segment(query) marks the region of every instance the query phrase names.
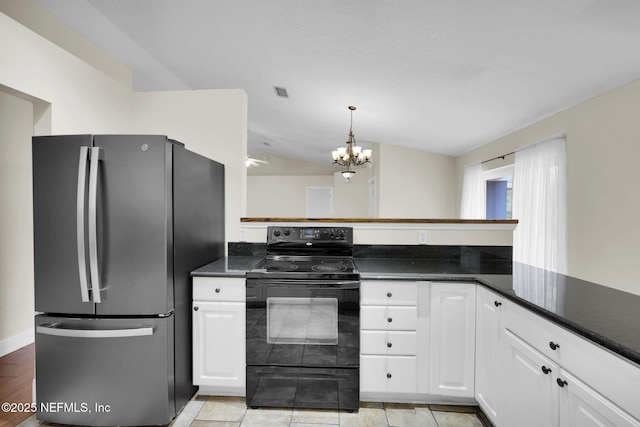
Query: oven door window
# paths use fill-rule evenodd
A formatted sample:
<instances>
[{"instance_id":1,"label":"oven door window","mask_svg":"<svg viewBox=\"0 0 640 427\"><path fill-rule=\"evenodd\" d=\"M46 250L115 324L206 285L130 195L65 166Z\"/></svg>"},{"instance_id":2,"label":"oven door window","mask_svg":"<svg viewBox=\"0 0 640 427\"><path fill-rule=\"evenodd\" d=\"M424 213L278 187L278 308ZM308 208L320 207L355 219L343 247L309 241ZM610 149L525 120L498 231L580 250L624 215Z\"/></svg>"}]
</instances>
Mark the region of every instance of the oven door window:
<instances>
[{"instance_id":1,"label":"oven door window","mask_svg":"<svg viewBox=\"0 0 640 427\"><path fill-rule=\"evenodd\" d=\"M272 344L301 344L324 345L338 345L338 298L303 298L281 297L268 297L267 302L267 343Z\"/></svg>"}]
</instances>

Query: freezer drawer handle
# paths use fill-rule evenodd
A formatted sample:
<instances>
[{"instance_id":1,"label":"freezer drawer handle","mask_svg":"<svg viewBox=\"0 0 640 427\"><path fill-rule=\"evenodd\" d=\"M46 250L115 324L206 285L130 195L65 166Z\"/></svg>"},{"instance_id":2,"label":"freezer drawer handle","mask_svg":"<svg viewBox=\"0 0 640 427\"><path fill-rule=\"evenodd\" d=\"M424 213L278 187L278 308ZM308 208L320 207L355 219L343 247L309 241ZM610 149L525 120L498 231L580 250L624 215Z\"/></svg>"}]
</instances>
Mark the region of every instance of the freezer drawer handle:
<instances>
[{"instance_id":1,"label":"freezer drawer handle","mask_svg":"<svg viewBox=\"0 0 640 427\"><path fill-rule=\"evenodd\" d=\"M101 149L98 147L91 147L91 153L89 179L89 214L88 218L89 226L89 259L93 301L96 303L101 303L100 286L100 278L98 266L98 262L97 249L98 245L97 238L97 191L98 171Z\"/></svg>"},{"instance_id":2,"label":"freezer drawer handle","mask_svg":"<svg viewBox=\"0 0 640 427\"><path fill-rule=\"evenodd\" d=\"M77 236L78 264L81 294L82 302L90 302L88 288L86 261L85 252L85 214L84 216L86 174L88 154L89 147L83 146L80 149L78 172L77 201Z\"/></svg>"},{"instance_id":3,"label":"freezer drawer handle","mask_svg":"<svg viewBox=\"0 0 640 427\"><path fill-rule=\"evenodd\" d=\"M130 329L91 330L83 329L70 329L55 327L55 325L43 325L38 327L37 325L36 332L42 334L66 337L85 338L115 338L130 337L149 336L154 334L154 327L146 327Z\"/></svg>"}]
</instances>

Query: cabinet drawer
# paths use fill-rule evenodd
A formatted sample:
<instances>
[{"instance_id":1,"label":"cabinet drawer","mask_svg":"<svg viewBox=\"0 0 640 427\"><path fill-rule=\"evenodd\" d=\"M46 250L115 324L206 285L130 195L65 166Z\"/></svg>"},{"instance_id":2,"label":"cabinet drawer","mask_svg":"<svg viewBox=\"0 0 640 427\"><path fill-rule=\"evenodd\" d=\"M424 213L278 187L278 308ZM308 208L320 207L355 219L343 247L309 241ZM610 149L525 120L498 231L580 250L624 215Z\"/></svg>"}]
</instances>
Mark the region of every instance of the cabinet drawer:
<instances>
[{"instance_id":1,"label":"cabinet drawer","mask_svg":"<svg viewBox=\"0 0 640 427\"><path fill-rule=\"evenodd\" d=\"M383 306L361 306L361 329L366 330L380 330L384 331L391 330L396 330L415 331L417 328L417 307Z\"/></svg>"},{"instance_id":2,"label":"cabinet drawer","mask_svg":"<svg viewBox=\"0 0 640 427\"><path fill-rule=\"evenodd\" d=\"M361 336L360 349L362 354L377 355L410 355L415 356L417 353L417 333L412 331L362 331Z\"/></svg>"},{"instance_id":3,"label":"cabinet drawer","mask_svg":"<svg viewBox=\"0 0 640 427\"><path fill-rule=\"evenodd\" d=\"M509 330L524 341L542 353L556 363L560 363L561 354L564 350L565 346L561 342L562 329L541 317L514 304L510 303L505 311L505 328Z\"/></svg>"},{"instance_id":4,"label":"cabinet drawer","mask_svg":"<svg viewBox=\"0 0 640 427\"><path fill-rule=\"evenodd\" d=\"M417 283L409 281L363 281L361 284L361 304L366 305L402 305L406 306L410 305L414 306L417 305Z\"/></svg>"},{"instance_id":5,"label":"cabinet drawer","mask_svg":"<svg viewBox=\"0 0 640 427\"><path fill-rule=\"evenodd\" d=\"M361 356L360 376L361 380L361 392L366 393L386 392L405 393L415 393L417 385L416 365L416 356Z\"/></svg>"},{"instance_id":6,"label":"cabinet drawer","mask_svg":"<svg viewBox=\"0 0 640 427\"><path fill-rule=\"evenodd\" d=\"M245 279L239 278L219 278L193 277L193 301L214 301L237 302L245 302L245 297L246 293L245 286Z\"/></svg>"}]
</instances>

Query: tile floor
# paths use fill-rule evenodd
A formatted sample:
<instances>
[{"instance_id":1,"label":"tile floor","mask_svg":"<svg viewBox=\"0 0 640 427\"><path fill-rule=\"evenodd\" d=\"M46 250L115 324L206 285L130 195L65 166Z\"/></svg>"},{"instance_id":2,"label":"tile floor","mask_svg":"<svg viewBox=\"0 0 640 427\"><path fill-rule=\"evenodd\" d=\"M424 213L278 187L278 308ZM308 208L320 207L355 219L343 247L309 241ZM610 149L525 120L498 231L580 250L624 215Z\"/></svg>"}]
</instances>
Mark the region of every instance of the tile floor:
<instances>
[{"instance_id":1,"label":"tile floor","mask_svg":"<svg viewBox=\"0 0 640 427\"><path fill-rule=\"evenodd\" d=\"M247 409L244 398L228 397L212 397L200 396L191 400L179 415L168 427L315 427L468 427L485 427L477 415L477 407L386 403L362 403L359 411L351 413L344 411L300 409ZM54 426L53 424L41 423L32 416L17 426L20 427L41 427Z\"/></svg>"},{"instance_id":2,"label":"tile floor","mask_svg":"<svg viewBox=\"0 0 640 427\"><path fill-rule=\"evenodd\" d=\"M253 426L266 427L274 426L295 427L328 427L332 426L393 427L484 427L476 413L477 407L469 407L384 403L362 403L359 411L352 413L345 411L294 409L247 409L244 398L224 397L206 397L202 396L192 400L172 423L170 427L249 427Z\"/></svg>"}]
</instances>

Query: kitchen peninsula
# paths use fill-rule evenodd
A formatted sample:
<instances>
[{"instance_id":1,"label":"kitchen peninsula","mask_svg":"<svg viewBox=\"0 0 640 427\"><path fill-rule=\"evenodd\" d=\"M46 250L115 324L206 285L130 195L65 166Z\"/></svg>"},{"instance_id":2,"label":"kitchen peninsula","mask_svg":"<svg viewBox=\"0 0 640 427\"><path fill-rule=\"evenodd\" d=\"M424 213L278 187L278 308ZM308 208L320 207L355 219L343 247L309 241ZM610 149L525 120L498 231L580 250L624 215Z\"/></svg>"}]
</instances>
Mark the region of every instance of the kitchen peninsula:
<instances>
[{"instance_id":1,"label":"kitchen peninsula","mask_svg":"<svg viewBox=\"0 0 640 427\"><path fill-rule=\"evenodd\" d=\"M363 382L360 399L407 402L478 404L494 425L584 425L584 414L619 425L640 426L640 400L634 391L640 383L640 335L637 328L640 314L640 297L594 283L512 262L511 247L450 245L354 245L355 264L361 275L363 317L368 308L385 307L389 310L417 307L417 326L396 331L378 329L361 322L362 378L375 376L377 367L385 365L379 380ZM245 273L264 258L262 244L232 243L229 247L229 256L193 271L194 282L222 283L232 278L236 286L243 287ZM383 351L365 345L367 336L387 338ZM390 295L385 301L367 299L367 294L380 288ZM414 302L393 300L399 294L413 296ZM401 340L408 337L415 340L408 351ZM413 382L402 382L399 389L393 381L412 376ZM450 339L456 333L461 339Z\"/></svg>"}]
</instances>

